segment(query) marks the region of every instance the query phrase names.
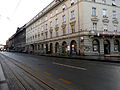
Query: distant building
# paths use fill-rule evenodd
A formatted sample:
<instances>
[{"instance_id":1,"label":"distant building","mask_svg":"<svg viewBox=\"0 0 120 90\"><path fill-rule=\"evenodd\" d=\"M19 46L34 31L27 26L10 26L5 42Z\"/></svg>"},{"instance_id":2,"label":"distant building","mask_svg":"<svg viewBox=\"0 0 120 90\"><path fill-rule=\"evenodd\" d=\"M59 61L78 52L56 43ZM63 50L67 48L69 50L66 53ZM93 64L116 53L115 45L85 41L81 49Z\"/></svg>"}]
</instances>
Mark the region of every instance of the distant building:
<instances>
[{"instance_id":1,"label":"distant building","mask_svg":"<svg viewBox=\"0 0 120 90\"><path fill-rule=\"evenodd\" d=\"M14 51L14 33L6 42L6 50L9 51Z\"/></svg>"},{"instance_id":2,"label":"distant building","mask_svg":"<svg viewBox=\"0 0 120 90\"><path fill-rule=\"evenodd\" d=\"M24 52L25 51L26 39L26 25L23 26L19 28L18 27L16 33L9 38L10 39L6 41L6 47L7 51L13 51L20 52Z\"/></svg>"},{"instance_id":3,"label":"distant building","mask_svg":"<svg viewBox=\"0 0 120 90\"><path fill-rule=\"evenodd\" d=\"M0 51L3 51L4 49L4 45L0 44Z\"/></svg>"},{"instance_id":4,"label":"distant building","mask_svg":"<svg viewBox=\"0 0 120 90\"><path fill-rule=\"evenodd\" d=\"M24 27L17 28L17 30L14 36L14 46L15 44L14 48L16 50L14 51L21 52L25 51L26 39L26 27L25 29L26 25L22 26Z\"/></svg>"}]
</instances>

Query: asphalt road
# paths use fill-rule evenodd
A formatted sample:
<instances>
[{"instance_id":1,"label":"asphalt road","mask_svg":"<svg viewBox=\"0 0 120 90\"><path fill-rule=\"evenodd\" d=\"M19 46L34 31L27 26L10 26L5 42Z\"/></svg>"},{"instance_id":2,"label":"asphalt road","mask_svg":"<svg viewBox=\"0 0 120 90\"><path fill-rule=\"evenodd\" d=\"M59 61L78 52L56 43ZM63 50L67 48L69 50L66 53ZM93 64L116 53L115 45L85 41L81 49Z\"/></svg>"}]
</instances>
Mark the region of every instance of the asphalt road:
<instances>
[{"instance_id":1,"label":"asphalt road","mask_svg":"<svg viewBox=\"0 0 120 90\"><path fill-rule=\"evenodd\" d=\"M73 59L59 58L51 57L39 56L26 54L16 53L4 52L0 52L3 54L9 57L26 65L27 66L31 67L34 71L32 72L36 72L44 74L43 75L48 77L52 79L51 80L56 81L56 85L58 83L66 87L72 87L76 89L74 90L120 90L120 65L118 64L111 63L90 61L78 60Z\"/></svg>"}]
</instances>

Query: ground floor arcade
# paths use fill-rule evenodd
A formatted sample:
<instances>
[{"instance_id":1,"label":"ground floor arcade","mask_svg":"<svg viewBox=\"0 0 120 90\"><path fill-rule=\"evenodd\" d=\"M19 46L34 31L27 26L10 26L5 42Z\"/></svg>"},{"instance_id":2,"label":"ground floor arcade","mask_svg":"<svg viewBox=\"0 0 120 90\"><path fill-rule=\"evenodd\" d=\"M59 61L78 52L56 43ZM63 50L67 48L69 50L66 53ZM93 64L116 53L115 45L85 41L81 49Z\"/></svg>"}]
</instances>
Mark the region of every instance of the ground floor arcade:
<instances>
[{"instance_id":1,"label":"ground floor arcade","mask_svg":"<svg viewBox=\"0 0 120 90\"><path fill-rule=\"evenodd\" d=\"M37 43L33 43L26 45L27 49L29 53L44 54L61 55L96 55L113 54L119 54L120 50L120 38L116 37L92 37L92 38L88 36L84 36L79 38L77 37L76 37L68 39L53 41L52 40L50 41L41 42Z\"/></svg>"}]
</instances>

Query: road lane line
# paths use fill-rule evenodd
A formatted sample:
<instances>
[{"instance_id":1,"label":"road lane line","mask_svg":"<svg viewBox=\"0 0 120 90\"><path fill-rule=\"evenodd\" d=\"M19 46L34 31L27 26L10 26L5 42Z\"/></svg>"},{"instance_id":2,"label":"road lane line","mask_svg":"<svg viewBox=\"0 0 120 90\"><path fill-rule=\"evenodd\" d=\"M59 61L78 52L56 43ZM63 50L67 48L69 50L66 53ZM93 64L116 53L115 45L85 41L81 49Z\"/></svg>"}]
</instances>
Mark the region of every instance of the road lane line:
<instances>
[{"instance_id":1,"label":"road lane line","mask_svg":"<svg viewBox=\"0 0 120 90\"><path fill-rule=\"evenodd\" d=\"M83 70L87 70L87 69L80 67L78 67L67 65L54 62L52 63L54 64L62 66L69 67L71 68Z\"/></svg>"},{"instance_id":2,"label":"road lane line","mask_svg":"<svg viewBox=\"0 0 120 90\"><path fill-rule=\"evenodd\" d=\"M57 79L68 84L72 84L72 82L65 80L61 78Z\"/></svg>"},{"instance_id":3,"label":"road lane line","mask_svg":"<svg viewBox=\"0 0 120 90\"><path fill-rule=\"evenodd\" d=\"M44 72L46 74L50 76L51 74L52 73Z\"/></svg>"}]
</instances>

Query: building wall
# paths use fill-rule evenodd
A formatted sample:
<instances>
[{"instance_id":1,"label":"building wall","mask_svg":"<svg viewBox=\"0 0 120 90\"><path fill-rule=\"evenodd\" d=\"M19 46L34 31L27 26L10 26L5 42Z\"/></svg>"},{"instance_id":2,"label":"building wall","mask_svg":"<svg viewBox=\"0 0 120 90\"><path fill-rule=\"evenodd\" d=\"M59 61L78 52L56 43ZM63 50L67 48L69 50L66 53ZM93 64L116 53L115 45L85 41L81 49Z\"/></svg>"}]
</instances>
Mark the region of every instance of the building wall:
<instances>
[{"instance_id":1,"label":"building wall","mask_svg":"<svg viewBox=\"0 0 120 90\"><path fill-rule=\"evenodd\" d=\"M74 5L71 6L70 1L71 0L65 0L59 4L51 10L47 11L47 13L38 18L40 14L45 11L49 8L52 7L55 3L54 1L39 13L27 24L26 33L26 45L29 46L29 52L40 53L47 53L46 50L46 44L48 44L48 48L47 50L49 54L51 50L50 47L50 43L52 43L53 47L53 51L51 54L55 53L55 46L56 42L58 42L61 48L62 46L63 41L66 41L67 45L67 46L71 46L71 41L74 40L75 40L77 49L77 54L79 54L79 51L81 55L103 55L104 53L104 43L105 39L108 39L110 42L110 47L111 53L114 53L114 40L117 39L119 40L119 37L107 36L99 36L99 34L103 34L104 29L104 24L107 24L108 26L108 32L104 32L106 34L110 33L111 34L115 33L114 30L114 25L117 25L118 27L117 35L120 31L119 30L120 26L119 23L120 19L118 17L120 16L119 9L120 11L120 7L117 7L120 5L120 1L116 0L115 0L115 4L116 2L117 6L112 6L112 0L106 0L106 4L104 4L103 5L102 0L96 0L96 2L92 2L91 0L78 0L74 0ZM95 40L96 38L99 42L99 48L100 48L99 52L94 52L93 49L93 40ZM97 29L91 36L90 32L93 31L93 23L97 23ZM113 19L112 17L112 13L114 9L115 10L117 14L117 19ZM102 10L105 9L107 10L107 17L103 18L103 14ZM92 8L95 7L96 9L96 16L92 16ZM72 31L71 25L75 25L75 31L73 34ZM73 11L74 9L74 13L75 17L71 19L71 11ZM65 15L65 22L62 21L62 16ZM63 29L67 30L65 35L63 35ZM63 5L65 5L66 10L62 10ZM58 23L56 26L56 19L58 19ZM52 22L52 26L50 26L50 22ZM58 32L58 36L56 36L56 32ZM56 13L56 10L58 10L58 13ZM79 7L78 5L78 1L79 1ZM51 35L51 31L52 33L52 38ZM82 38L84 39L82 42ZM47 38L46 36L47 33ZM79 13L78 11L79 9ZM78 16L79 14L79 18ZM46 26L47 24L47 28Z\"/></svg>"}]
</instances>

